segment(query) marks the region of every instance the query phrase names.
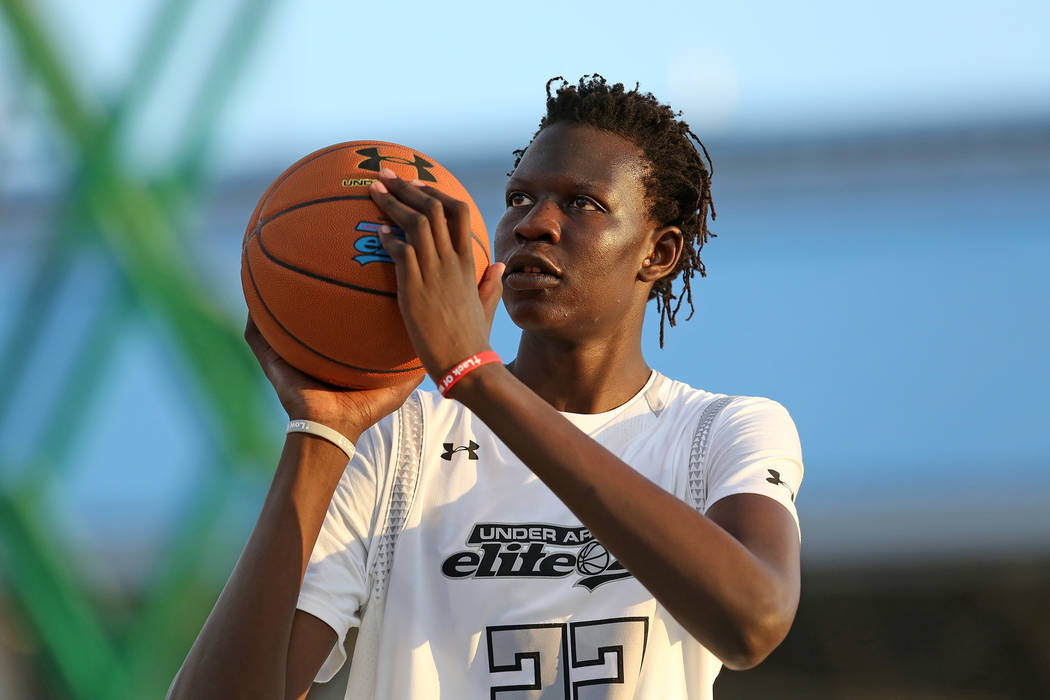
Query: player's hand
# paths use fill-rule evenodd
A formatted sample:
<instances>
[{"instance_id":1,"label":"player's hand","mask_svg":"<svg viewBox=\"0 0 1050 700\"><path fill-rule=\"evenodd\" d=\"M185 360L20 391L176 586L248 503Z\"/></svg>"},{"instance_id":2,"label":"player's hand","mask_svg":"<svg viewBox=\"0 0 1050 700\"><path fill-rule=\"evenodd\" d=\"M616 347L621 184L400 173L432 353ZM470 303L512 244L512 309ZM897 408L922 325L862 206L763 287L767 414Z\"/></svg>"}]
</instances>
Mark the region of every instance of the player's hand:
<instances>
[{"instance_id":1,"label":"player's hand","mask_svg":"<svg viewBox=\"0 0 1050 700\"><path fill-rule=\"evenodd\" d=\"M465 203L422 183L404 181L387 169L370 188L372 199L388 218L405 232L405 241L381 229L380 241L395 263L399 307L414 348L431 377L437 382L453 366L469 356L490 349L488 340L493 317L502 293L503 263L496 263L487 268L480 283L476 282L469 209Z\"/></svg>"},{"instance_id":2,"label":"player's hand","mask_svg":"<svg viewBox=\"0 0 1050 700\"><path fill-rule=\"evenodd\" d=\"M378 389L352 390L322 382L294 368L281 358L265 340L249 315L244 336L267 378L274 387L281 403L290 419L305 419L321 423L340 432L353 442L366 430L385 416L399 408L423 378L416 377L392 386Z\"/></svg>"}]
</instances>

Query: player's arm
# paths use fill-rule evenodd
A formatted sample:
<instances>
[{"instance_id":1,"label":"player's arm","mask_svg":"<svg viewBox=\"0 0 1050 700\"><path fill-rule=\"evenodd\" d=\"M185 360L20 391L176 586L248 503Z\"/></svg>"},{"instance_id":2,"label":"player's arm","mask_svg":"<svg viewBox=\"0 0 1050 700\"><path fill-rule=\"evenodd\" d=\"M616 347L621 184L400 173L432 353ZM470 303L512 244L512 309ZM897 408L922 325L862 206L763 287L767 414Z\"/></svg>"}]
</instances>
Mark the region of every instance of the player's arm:
<instances>
[{"instance_id":1,"label":"player's arm","mask_svg":"<svg viewBox=\"0 0 1050 700\"><path fill-rule=\"evenodd\" d=\"M579 430L499 364L489 364L468 374L451 393L478 415L693 636L733 668L747 668L760 662L786 635L795 614L799 593L799 551L796 526L787 510L765 496L730 496L712 507L707 518L630 467ZM475 291L467 206L429 188L415 187L385 175L372 188L373 201L407 234L405 242L381 230L381 241L395 262L399 304L413 345L431 376L436 376L463 359L488 348L488 326L482 321L492 297ZM481 287L502 275L502 264L491 265Z\"/></svg>"},{"instance_id":2,"label":"player's arm","mask_svg":"<svg viewBox=\"0 0 1050 700\"><path fill-rule=\"evenodd\" d=\"M578 429L499 364L476 369L456 385L451 394L478 415L580 519L603 545L625 566L688 631L733 669L754 667L783 640L793 620L799 597L799 547L797 526L788 511L773 499L757 494L738 494L718 500L704 516L642 475Z\"/></svg>"},{"instance_id":3,"label":"player's arm","mask_svg":"<svg viewBox=\"0 0 1050 700\"><path fill-rule=\"evenodd\" d=\"M348 460L339 447L307 433L290 433L286 441L261 513L228 581L171 686L168 698L269 698L302 697L336 640L336 633L317 618L295 609L305 570L331 500ZM284 363L263 340L250 320L245 335L290 417L310 419L335 428L355 443L363 431L403 403L419 380L380 390L340 392L310 379Z\"/></svg>"},{"instance_id":4,"label":"player's arm","mask_svg":"<svg viewBox=\"0 0 1050 700\"><path fill-rule=\"evenodd\" d=\"M337 634L328 624L316 617L301 610L295 610L288 650L285 686L285 698L299 700L306 697L319 670L338 640Z\"/></svg>"}]
</instances>

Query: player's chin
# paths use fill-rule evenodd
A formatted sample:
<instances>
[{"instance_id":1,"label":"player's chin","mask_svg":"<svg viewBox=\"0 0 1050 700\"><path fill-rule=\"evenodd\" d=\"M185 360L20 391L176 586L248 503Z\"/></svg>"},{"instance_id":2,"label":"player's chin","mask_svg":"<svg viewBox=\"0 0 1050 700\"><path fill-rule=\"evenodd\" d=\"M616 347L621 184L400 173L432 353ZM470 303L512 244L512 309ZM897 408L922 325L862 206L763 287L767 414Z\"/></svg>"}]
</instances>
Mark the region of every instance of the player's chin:
<instances>
[{"instance_id":1,"label":"player's chin","mask_svg":"<svg viewBox=\"0 0 1050 700\"><path fill-rule=\"evenodd\" d=\"M504 306L515 325L525 331L536 332L555 332L564 327L572 326L571 312L546 295L529 294L525 295L517 295L505 293L503 298Z\"/></svg>"}]
</instances>

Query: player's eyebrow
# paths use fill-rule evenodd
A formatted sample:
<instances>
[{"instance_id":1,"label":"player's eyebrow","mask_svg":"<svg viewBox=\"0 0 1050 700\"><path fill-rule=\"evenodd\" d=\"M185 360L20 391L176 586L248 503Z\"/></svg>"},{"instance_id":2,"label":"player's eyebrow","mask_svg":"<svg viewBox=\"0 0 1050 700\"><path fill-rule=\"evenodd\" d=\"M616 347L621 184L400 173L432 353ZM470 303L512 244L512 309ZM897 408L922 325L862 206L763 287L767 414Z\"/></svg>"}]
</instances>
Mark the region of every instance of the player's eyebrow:
<instances>
[{"instance_id":1,"label":"player's eyebrow","mask_svg":"<svg viewBox=\"0 0 1050 700\"><path fill-rule=\"evenodd\" d=\"M611 188L607 184L603 185L592 181L566 178L558 176L544 179L544 187L562 191L591 195L603 199L609 196ZM536 182L526 177L511 176L506 185L506 191L509 192L520 189L527 190L535 189L537 186Z\"/></svg>"}]
</instances>

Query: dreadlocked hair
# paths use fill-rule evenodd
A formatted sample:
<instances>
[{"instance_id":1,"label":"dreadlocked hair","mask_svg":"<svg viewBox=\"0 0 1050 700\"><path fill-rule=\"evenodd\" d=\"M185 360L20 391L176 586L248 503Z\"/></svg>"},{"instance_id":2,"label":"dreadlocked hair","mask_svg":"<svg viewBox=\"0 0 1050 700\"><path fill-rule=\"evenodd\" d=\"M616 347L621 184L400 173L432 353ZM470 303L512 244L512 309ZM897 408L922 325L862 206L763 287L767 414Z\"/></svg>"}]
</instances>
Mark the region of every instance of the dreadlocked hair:
<instances>
[{"instance_id":1,"label":"dreadlocked hair","mask_svg":"<svg viewBox=\"0 0 1050 700\"><path fill-rule=\"evenodd\" d=\"M701 141L680 118L681 113L660 102L650 93L640 93L638 84L628 92L622 83L609 84L604 77L596 74L581 77L577 85L570 84L561 76L550 79L546 86L546 111L532 140L546 127L557 122L579 123L617 134L641 148L650 166L643 180L651 218L665 226L677 226L683 233L683 251L674 269L653 284L649 299L655 298L660 316L660 347L663 348L665 323L673 328L683 301L687 301L690 307L689 320L695 311L690 281L696 273L706 277L706 268L699 255L705 242L716 235L707 228L708 213L713 221L716 215L711 195L713 168L709 154ZM676 295L671 284L680 277L683 291ZM527 147L514 151L516 169ZM552 95L551 85L557 81L562 82Z\"/></svg>"}]
</instances>

